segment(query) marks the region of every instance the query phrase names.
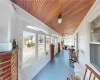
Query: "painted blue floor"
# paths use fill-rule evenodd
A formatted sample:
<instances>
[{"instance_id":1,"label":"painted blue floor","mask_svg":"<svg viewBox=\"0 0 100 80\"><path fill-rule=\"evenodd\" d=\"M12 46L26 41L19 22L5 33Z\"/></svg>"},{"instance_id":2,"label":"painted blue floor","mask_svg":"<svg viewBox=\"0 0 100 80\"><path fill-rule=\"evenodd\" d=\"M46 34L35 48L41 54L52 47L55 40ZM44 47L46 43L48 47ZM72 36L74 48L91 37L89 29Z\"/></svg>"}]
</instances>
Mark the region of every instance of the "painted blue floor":
<instances>
[{"instance_id":1,"label":"painted blue floor","mask_svg":"<svg viewBox=\"0 0 100 80\"><path fill-rule=\"evenodd\" d=\"M74 68L72 68L69 64L69 53L67 50L62 52L58 55L54 57L56 58L54 60L49 62L37 75L33 80L67 80L67 76L68 77L70 72L74 74Z\"/></svg>"}]
</instances>

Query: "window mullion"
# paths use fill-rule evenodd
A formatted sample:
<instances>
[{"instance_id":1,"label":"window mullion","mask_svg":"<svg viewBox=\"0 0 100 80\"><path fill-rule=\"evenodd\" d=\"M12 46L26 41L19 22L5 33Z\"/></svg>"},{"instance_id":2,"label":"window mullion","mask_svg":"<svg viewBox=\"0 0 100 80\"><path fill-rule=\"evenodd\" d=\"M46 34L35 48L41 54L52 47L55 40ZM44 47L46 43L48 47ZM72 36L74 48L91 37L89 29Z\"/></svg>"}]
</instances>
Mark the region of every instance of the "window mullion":
<instances>
[{"instance_id":1,"label":"window mullion","mask_svg":"<svg viewBox=\"0 0 100 80\"><path fill-rule=\"evenodd\" d=\"M46 37L45 35L44 44L45 42L44 48L45 50L44 51L46 55Z\"/></svg>"},{"instance_id":2,"label":"window mullion","mask_svg":"<svg viewBox=\"0 0 100 80\"><path fill-rule=\"evenodd\" d=\"M38 34L36 34L36 45L35 43L36 47L35 50L35 56L37 61L38 59Z\"/></svg>"}]
</instances>

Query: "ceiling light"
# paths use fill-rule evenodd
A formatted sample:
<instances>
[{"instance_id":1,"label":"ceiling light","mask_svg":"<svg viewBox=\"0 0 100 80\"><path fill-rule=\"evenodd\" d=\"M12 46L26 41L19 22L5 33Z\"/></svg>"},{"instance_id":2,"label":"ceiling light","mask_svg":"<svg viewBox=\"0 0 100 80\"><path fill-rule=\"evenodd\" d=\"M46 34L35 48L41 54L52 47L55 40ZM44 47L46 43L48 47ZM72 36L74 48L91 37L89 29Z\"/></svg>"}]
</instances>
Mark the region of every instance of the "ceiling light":
<instances>
[{"instance_id":1,"label":"ceiling light","mask_svg":"<svg viewBox=\"0 0 100 80\"><path fill-rule=\"evenodd\" d=\"M41 31L45 33L46 34L50 34L48 32L40 28L38 28L34 26L26 26L27 28L32 29L37 31Z\"/></svg>"},{"instance_id":2,"label":"ceiling light","mask_svg":"<svg viewBox=\"0 0 100 80\"><path fill-rule=\"evenodd\" d=\"M62 22L62 18L61 13L58 17L58 23L61 24Z\"/></svg>"},{"instance_id":3,"label":"ceiling light","mask_svg":"<svg viewBox=\"0 0 100 80\"><path fill-rule=\"evenodd\" d=\"M57 37L59 36L55 34L51 34L52 36Z\"/></svg>"},{"instance_id":4,"label":"ceiling light","mask_svg":"<svg viewBox=\"0 0 100 80\"><path fill-rule=\"evenodd\" d=\"M50 34L48 32L42 29L40 30L46 34Z\"/></svg>"},{"instance_id":5,"label":"ceiling light","mask_svg":"<svg viewBox=\"0 0 100 80\"><path fill-rule=\"evenodd\" d=\"M32 29L38 31L40 31L40 29L34 26L26 26L27 28Z\"/></svg>"}]
</instances>

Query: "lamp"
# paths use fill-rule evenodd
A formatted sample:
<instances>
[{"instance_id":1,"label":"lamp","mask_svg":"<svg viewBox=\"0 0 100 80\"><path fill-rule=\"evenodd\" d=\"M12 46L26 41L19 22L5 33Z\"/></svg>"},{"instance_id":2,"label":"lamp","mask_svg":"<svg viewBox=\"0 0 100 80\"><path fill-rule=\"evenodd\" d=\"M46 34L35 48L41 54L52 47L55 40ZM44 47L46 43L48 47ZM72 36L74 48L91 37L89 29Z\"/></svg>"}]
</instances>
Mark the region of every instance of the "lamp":
<instances>
[{"instance_id":1,"label":"lamp","mask_svg":"<svg viewBox=\"0 0 100 80\"><path fill-rule=\"evenodd\" d=\"M62 18L61 13L58 17L58 23L61 24L62 22Z\"/></svg>"}]
</instances>

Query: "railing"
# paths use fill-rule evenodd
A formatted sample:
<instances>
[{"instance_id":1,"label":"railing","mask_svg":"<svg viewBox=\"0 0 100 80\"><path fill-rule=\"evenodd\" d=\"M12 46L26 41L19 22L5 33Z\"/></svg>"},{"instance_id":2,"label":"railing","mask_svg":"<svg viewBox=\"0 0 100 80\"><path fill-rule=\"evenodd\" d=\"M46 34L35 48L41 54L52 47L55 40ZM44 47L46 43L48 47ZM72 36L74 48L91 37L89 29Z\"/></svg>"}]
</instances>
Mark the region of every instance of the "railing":
<instances>
[{"instance_id":1,"label":"railing","mask_svg":"<svg viewBox=\"0 0 100 80\"><path fill-rule=\"evenodd\" d=\"M96 73L93 69L86 64L86 68L85 73L83 80L85 80L86 75L89 69L90 72L89 79L90 80L93 73L94 77L93 80L95 80L97 78L99 80L100 80L100 75Z\"/></svg>"},{"instance_id":2,"label":"railing","mask_svg":"<svg viewBox=\"0 0 100 80\"><path fill-rule=\"evenodd\" d=\"M100 80L100 75L96 73L93 69L86 64L86 68L85 72L84 77L80 79L71 73L70 76L71 74L71 79L69 78L66 79L69 80ZM89 75L88 72L88 71L90 71ZM87 74L88 74L88 75L87 76ZM79 77L80 77L80 76L79 75Z\"/></svg>"}]
</instances>

